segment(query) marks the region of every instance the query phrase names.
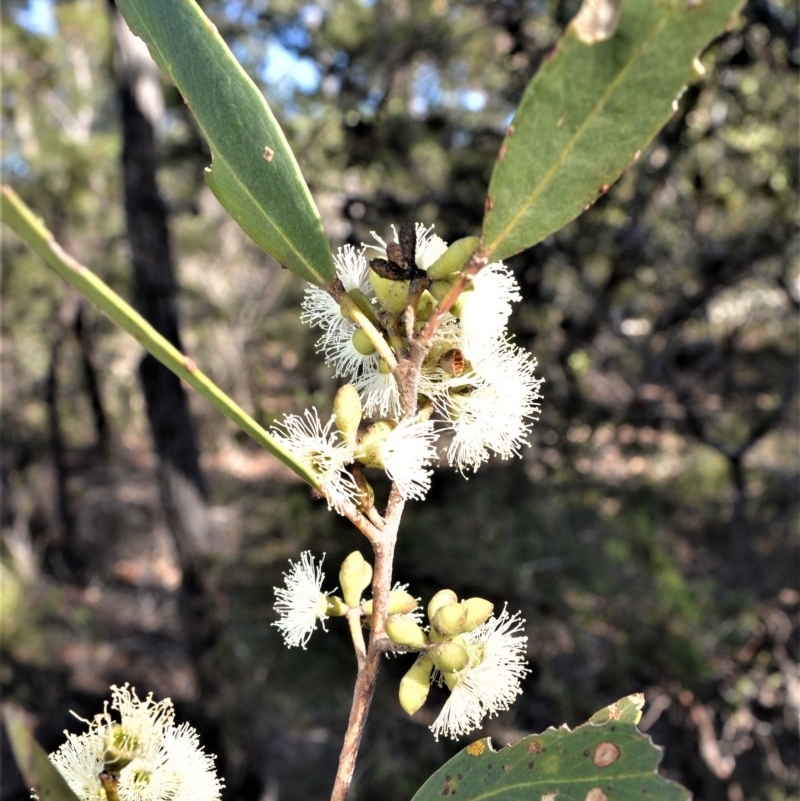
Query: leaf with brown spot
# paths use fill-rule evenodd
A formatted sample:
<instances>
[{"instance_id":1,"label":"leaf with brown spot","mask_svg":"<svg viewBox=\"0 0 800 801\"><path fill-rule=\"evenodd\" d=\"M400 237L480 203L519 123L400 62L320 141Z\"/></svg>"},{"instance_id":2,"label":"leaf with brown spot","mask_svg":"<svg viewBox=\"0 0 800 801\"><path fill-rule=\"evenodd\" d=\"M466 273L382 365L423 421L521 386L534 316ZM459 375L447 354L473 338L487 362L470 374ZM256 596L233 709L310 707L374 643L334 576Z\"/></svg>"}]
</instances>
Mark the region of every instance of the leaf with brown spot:
<instances>
[{"instance_id":1,"label":"leaf with brown spot","mask_svg":"<svg viewBox=\"0 0 800 801\"><path fill-rule=\"evenodd\" d=\"M473 742L431 776L411 801L436 801L446 793L463 801L476 801L490 797L496 801L530 801L534 799L556 799L560 801L641 801L642 797L664 801L687 801L690 794L683 788L657 774L661 752L648 737L636 729L643 702L641 696L635 695L621 700L594 715L590 721L572 730L562 727L526 737L516 744L494 751L488 738Z\"/></svg>"},{"instance_id":2,"label":"leaf with brown spot","mask_svg":"<svg viewBox=\"0 0 800 801\"><path fill-rule=\"evenodd\" d=\"M134 33L145 41L154 60L183 96L211 150L212 164L205 174L211 189L233 218L252 239L283 266L305 280L320 286L330 283L334 276L333 260L319 213L283 131L260 91L235 58L215 27L197 4L188 0L119 0L117 5Z\"/></svg>"}]
</instances>

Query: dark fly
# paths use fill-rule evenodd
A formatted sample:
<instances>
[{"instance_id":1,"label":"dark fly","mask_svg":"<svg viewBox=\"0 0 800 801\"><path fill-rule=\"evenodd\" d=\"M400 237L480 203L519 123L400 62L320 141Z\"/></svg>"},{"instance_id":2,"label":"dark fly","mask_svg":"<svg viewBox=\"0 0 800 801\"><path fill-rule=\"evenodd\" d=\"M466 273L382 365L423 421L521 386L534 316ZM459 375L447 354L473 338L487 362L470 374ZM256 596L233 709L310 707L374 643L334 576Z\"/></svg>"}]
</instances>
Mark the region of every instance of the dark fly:
<instances>
[{"instance_id":1,"label":"dark fly","mask_svg":"<svg viewBox=\"0 0 800 801\"><path fill-rule=\"evenodd\" d=\"M370 260L369 265L373 271L383 278L391 280L408 280L424 276L425 272L417 267L415 259L417 237L415 225L410 223L402 223L398 233L398 242L392 242L387 245L386 252L387 259L375 258Z\"/></svg>"}]
</instances>

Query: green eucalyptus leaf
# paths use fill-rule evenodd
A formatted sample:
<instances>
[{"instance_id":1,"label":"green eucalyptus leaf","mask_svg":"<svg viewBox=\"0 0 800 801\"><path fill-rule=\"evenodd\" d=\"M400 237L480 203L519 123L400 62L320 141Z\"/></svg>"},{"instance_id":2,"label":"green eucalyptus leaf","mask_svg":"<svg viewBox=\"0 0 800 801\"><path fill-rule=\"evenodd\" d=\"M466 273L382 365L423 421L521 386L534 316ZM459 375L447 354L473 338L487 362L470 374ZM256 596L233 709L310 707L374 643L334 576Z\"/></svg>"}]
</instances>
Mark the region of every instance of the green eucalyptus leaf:
<instances>
[{"instance_id":1,"label":"green eucalyptus leaf","mask_svg":"<svg viewBox=\"0 0 800 801\"><path fill-rule=\"evenodd\" d=\"M47 754L34 739L31 725L23 711L17 707L8 704L3 707L3 717L10 745L17 765L27 785L34 790L41 801L78 801L76 796L69 787L62 776L50 761Z\"/></svg>"},{"instance_id":2,"label":"green eucalyptus leaf","mask_svg":"<svg viewBox=\"0 0 800 801\"><path fill-rule=\"evenodd\" d=\"M117 4L134 33L146 42L155 61L184 97L211 149L212 164L207 173L209 185L222 204L248 235L283 266L316 286L329 283L334 275L333 261L319 214L284 134L259 90L234 57L215 27L193 0L118 0Z\"/></svg>"},{"instance_id":3,"label":"green eucalyptus leaf","mask_svg":"<svg viewBox=\"0 0 800 801\"><path fill-rule=\"evenodd\" d=\"M640 801L645 798L667 801L689 801L688 790L656 774L662 751L635 728L644 702L642 696L635 694L599 712L588 722L571 731L565 727L526 737L514 745L494 751L488 738L473 742L432 775L411 801L439 801L443 798L456 798L460 801L473 801L490 798L494 801L527 801L545 799L565 801Z\"/></svg>"},{"instance_id":4,"label":"green eucalyptus leaf","mask_svg":"<svg viewBox=\"0 0 800 801\"><path fill-rule=\"evenodd\" d=\"M743 0L639 0L623 4L617 28L607 39L588 43L585 29L570 25L555 49L530 82L498 154L490 184L483 227L484 248L489 259L503 259L532 246L571 221L603 194L670 118L675 109L675 100L698 76L696 56L734 20Z\"/></svg>"}]
</instances>

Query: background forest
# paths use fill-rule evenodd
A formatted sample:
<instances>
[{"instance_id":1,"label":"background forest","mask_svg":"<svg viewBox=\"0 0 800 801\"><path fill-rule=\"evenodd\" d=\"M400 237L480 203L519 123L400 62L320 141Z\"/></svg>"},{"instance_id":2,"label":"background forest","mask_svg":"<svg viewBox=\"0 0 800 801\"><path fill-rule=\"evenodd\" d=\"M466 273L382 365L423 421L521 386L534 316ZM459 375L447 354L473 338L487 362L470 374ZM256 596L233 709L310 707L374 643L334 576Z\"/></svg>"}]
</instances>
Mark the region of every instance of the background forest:
<instances>
[{"instance_id":1,"label":"background forest","mask_svg":"<svg viewBox=\"0 0 800 801\"><path fill-rule=\"evenodd\" d=\"M531 671L519 702L485 730L500 743L565 722L572 727L618 697L642 690L648 701L641 727L666 749L662 770L704 801L799 799L798 416L798 10L789 0L750 0L741 27L717 41L706 58L707 76L681 97L675 118L614 187L579 219L512 262L525 298L513 322L518 342L536 353L545 379L543 413L523 460L491 463L469 478L437 473L427 503L410 505L399 544L395 576L428 596L441 586L509 602L527 618ZM332 574L344 555L363 544L354 530L201 399L179 393L166 418L146 403L139 347L59 281L10 233L2 231L2 570L2 695L34 713L41 744L54 749L75 719L98 711L113 682L171 697L218 757L230 800L327 798L349 706L355 664L343 630L312 638L308 653L286 651L272 626L273 585L302 548L325 553ZM5 2L2 8L2 175L44 219L62 244L120 292L179 328L184 349L261 423L312 404L328 408L335 386L297 315L303 286L255 247L226 215L203 183L208 154L178 94L138 60L107 1ZM568 0L323 0L202 2L281 120L335 246L365 241L402 221L423 221L448 241L479 231L484 195L502 133L530 77L578 7ZM404 661L386 662L352 798L401 801L462 744L432 741L423 712L408 720L394 698ZM3 801L29 797L3 746ZM189 491L164 469L176 452L187 467ZM147 186L147 170L157 152L156 183Z\"/></svg>"}]
</instances>

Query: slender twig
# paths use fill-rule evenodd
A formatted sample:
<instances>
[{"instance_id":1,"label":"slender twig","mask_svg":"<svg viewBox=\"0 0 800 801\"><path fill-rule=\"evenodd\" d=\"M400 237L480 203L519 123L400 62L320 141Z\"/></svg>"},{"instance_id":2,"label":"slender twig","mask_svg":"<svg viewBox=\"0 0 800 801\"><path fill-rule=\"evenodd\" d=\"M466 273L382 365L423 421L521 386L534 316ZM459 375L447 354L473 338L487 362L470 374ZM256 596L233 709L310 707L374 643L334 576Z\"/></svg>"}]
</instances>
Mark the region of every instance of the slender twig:
<instances>
[{"instance_id":1,"label":"slender twig","mask_svg":"<svg viewBox=\"0 0 800 801\"><path fill-rule=\"evenodd\" d=\"M349 609L347 616L347 621L354 647L358 664L361 665L366 658L366 647L363 633L362 620L362 611L359 607Z\"/></svg>"},{"instance_id":2,"label":"slender twig","mask_svg":"<svg viewBox=\"0 0 800 801\"><path fill-rule=\"evenodd\" d=\"M373 607L369 642L365 657L358 660L358 669L347 729L345 733L336 777L330 801L345 801L353 776L359 748L364 732L368 713L374 693L383 655L386 649L385 626L392 575L392 570L395 546L404 504L402 500L395 502L396 491L394 487L390 496L390 513L386 520L386 526L378 540L373 543L375 562L373 570Z\"/></svg>"}]
</instances>

